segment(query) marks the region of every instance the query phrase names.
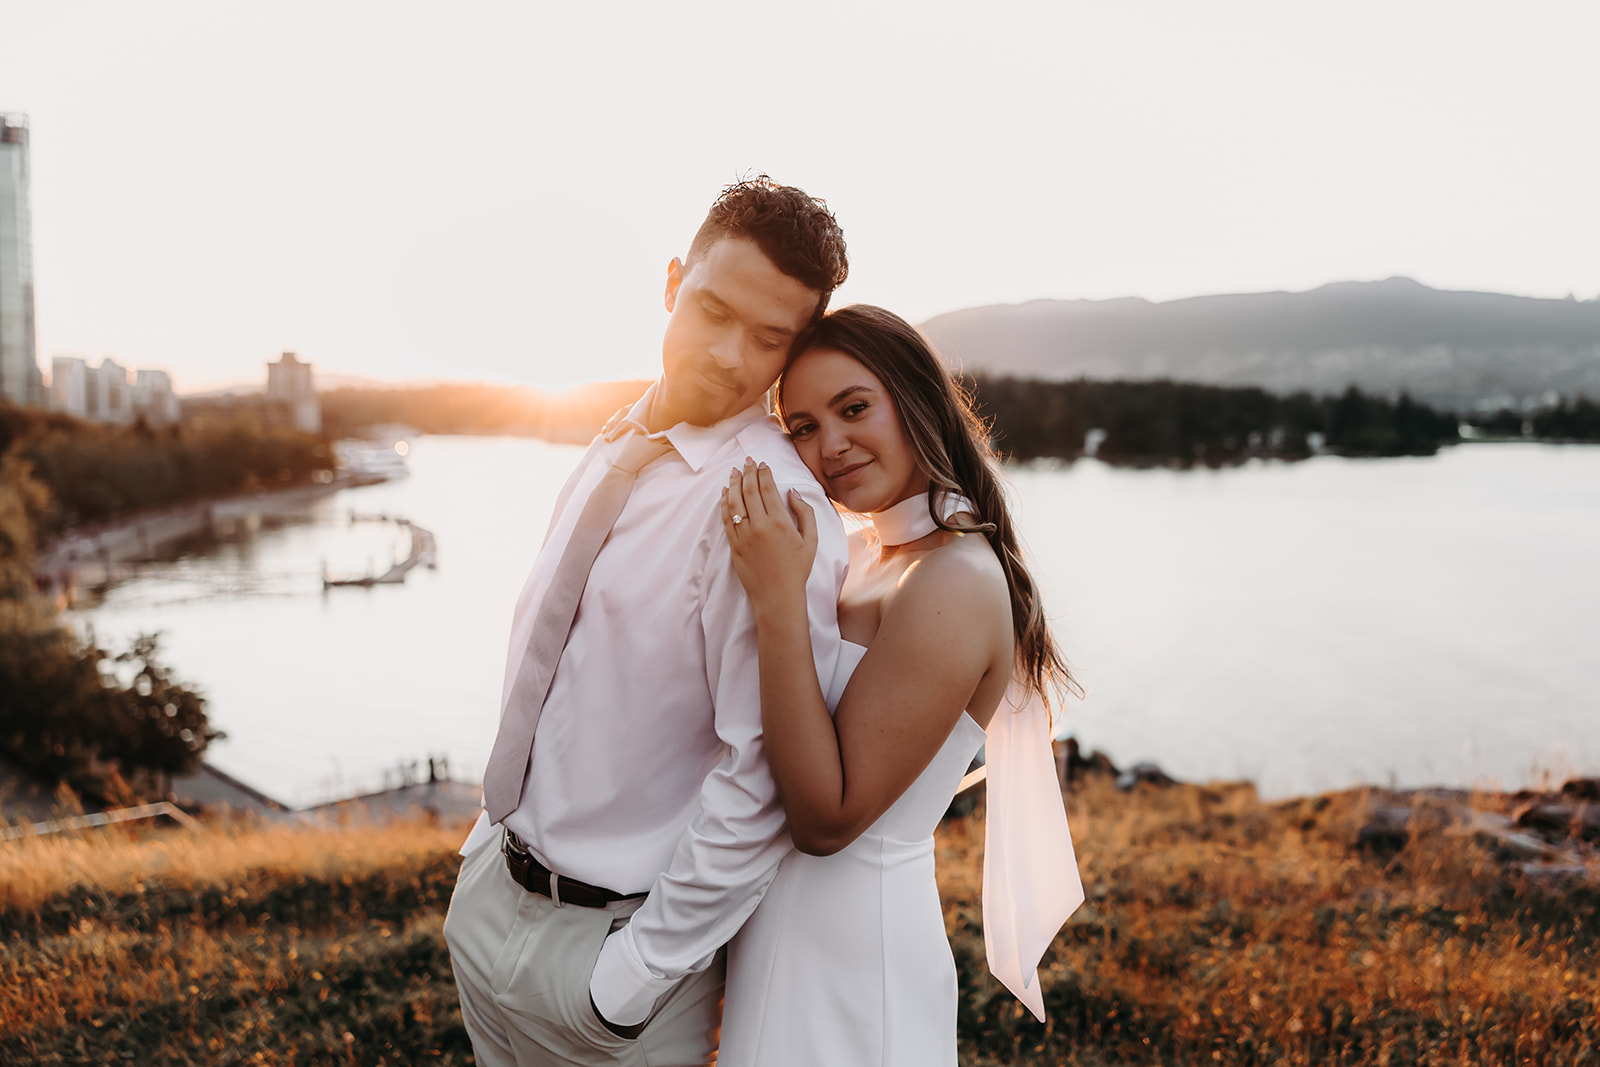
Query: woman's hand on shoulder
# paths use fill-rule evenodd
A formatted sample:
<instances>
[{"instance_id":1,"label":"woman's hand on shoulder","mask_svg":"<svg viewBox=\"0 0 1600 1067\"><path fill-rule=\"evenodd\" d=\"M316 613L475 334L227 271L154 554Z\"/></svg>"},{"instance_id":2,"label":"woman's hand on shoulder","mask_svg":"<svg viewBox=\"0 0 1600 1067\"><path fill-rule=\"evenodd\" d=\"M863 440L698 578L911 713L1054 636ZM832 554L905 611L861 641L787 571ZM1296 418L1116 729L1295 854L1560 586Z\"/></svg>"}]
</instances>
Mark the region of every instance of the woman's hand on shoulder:
<instances>
[{"instance_id":1,"label":"woman's hand on shoulder","mask_svg":"<svg viewBox=\"0 0 1600 1067\"><path fill-rule=\"evenodd\" d=\"M817 550L817 524L813 510L794 490L781 494L769 467L747 458L744 467L733 471L722 494L721 514L736 574L757 610L797 597L804 611L805 587Z\"/></svg>"}]
</instances>

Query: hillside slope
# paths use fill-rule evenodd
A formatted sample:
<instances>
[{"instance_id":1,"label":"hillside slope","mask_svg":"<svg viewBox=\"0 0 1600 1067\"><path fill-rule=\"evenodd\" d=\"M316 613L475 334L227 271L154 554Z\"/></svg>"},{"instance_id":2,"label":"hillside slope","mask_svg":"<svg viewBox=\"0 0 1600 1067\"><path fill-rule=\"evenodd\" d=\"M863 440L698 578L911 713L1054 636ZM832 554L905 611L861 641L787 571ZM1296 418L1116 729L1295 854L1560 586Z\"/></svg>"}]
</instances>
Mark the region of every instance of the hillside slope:
<instances>
[{"instance_id":1,"label":"hillside slope","mask_svg":"<svg viewBox=\"0 0 1600 1067\"><path fill-rule=\"evenodd\" d=\"M1156 303L1141 299L1046 301L966 309L934 317L920 327L946 357L970 374L999 374L1033 378L1160 379L1330 394L1351 386L1389 396L1404 390L1426 403L1457 409L1500 407L1537 401L1549 393L1600 397L1600 301L1550 300L1487 293L1440 291L1401 277L1383 281L1334 283L1309 291L1206 296Z\"/></svg>"},{"instance_id":2,"label":"hillside slope","mask_svg":"<svg viewBox=\"0 0 1600 1067\"><path fill-rule=\"evenodd\" d=\"M1450 830L1463 819L1458 802L1355 791L1264 805L1248 785L1143 785L1121 794L1108 776L1085 772L1067 798L1087 899L1046 953L1039 976L1050 1024L1038 1025L986 970L980 900L984 827L980 811L946 821L936 837L939 882L960 985L958 1029L962 1062L971 1066L1221 1063L1364 1067L1398 1063L1594 1063L1600 1055L1600 888L1580 874L1537 879L1499 845ZM472 1062L441 931L466 825L417 820L368 827L354 821L313 829L280 826L27 838L0 849L0 1064L130 1063L166 1067L266 1064L466 1064ZM1482 795L1473 805L1509 811L1516 798ZM1405 816L1369 830L1374 811Z\"/></svg>"}]
</instances>

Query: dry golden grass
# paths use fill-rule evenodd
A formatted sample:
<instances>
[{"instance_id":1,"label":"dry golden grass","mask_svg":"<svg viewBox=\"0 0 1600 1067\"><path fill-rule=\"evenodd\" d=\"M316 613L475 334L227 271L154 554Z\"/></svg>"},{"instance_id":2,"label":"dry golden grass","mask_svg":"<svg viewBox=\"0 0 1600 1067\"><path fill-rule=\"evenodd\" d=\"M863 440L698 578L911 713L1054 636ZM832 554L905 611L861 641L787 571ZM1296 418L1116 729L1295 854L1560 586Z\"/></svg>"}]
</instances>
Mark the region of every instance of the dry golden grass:
<instances>
[{"instance_id":1,"label":"dry golden grass","mask_svg":"<svg viewBox=\"0 0 1600 1067\"><path fill-rule=\"evenodd\" d=\"M1052 1022L1038 1026L983 972L976 867L981 861L981 829L954 823L940 837L947 920L964 980L961 1037L970 1062L1344 1064L1576 1064L1600 1061L1600 892L1591 884L1551 890L1528 884L1488 848L1464 836L1443 833L1443 815L1390 859L1376 860L1352 849L1368 803L1363 794L1339 794L1276 806L1262 805L1248 787L1145 789L1134 797L1115 793L1102 778L1073 793L1068 808L1089 899L1058 940L1041 977Z\"/></svg>"},{"instance_id":2,"label":"dry golden grass","mask_svg":"<svg viewBox=\"0 0 1600 1067\"><path fill-rule=\"evenodd\" d=\"M0 848L0 1063L101 1063L126 1059L151 1064L471 1062L442 941L442 924L464 827L417 821L378 826L303 828L260 826L201 832L108 833L27 839Z\"/></svg>"},{"instance_id":3,"label":"dry golden grass","mask_svg":"<svg viewBox=\"0 0 1600 1067\"><path fill-rule=\"evenodd\" d=\"M21 909L33 908L68 887L82 891L121 892L152 880L167 888L197 889L235 886L253 873L268 871L314 878L347 876L417 861L457 847L467 832L463 826L424 820L374 824L312 824L308 826L238 823L197 835L161 829L26 837L0 849L0 908Z\"/></svg>"},{"instance_id":4,"label":"dry golden grass","mask_svg":"<svg viewBox=\"0 0 1600 1067\"><path fill-rule=\"evenodd\" d=\"M1047 955L1042 979L1051 1022L1040 1026L986 974L979 921L982 814L948 822L938 835L941 887L961 981L961 1055L968 1067L1007 1064L1576 1064L1600 1062L1600 890L1591 884L1534 887L1488 847L1461 836L1424 831L1392 857L1372 858L1351 848L1367 802L1355 793L1264 806L1247 787L1145 789L1128 796L1092 779L1068 800L1088 900ZM261 827L203 832L110 833L19 841L0 850L0 1063L283 1064L471 1063L440 932L465 827L415 822L316 829Z\"/></svg>"}]
</instances>

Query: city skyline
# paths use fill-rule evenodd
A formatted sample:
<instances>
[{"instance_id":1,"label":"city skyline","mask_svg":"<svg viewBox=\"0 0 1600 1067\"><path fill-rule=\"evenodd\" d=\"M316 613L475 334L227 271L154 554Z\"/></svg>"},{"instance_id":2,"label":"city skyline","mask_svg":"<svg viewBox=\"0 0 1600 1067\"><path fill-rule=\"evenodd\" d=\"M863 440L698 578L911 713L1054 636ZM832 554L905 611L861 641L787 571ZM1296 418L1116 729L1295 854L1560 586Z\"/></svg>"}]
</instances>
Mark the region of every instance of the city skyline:
<instances>
[{"instance_id":1,"label":"city skyline","mask_svg":"<svg viewBox=\"0 0 1600 1067\"><path fill-rule=\"evenodd\" d=\"M658 368L662 278L721 184L761 169L829 200L850 239L853 274L835 302L877 302L917 321L964 307L1047 298L1180 297L1408 276L1435 287L1589 299L1600 295L1600 220L1589 188L1600 154L1587 130L1600 74L1586 56L1600 13L1551 2L1501 12L1436 3L1344 5L1336 14L1231 2L1107 11L1083 5L1013 6L975 21L954 5L819 6L808 21L719 5L636 11L627 19L491 5L436 18L420 7L282 5L268 12L174 3L154 12L94 4L92 20L42 6L10 9L0 53L0 107L31 116L38 364L83 355L169 370L183 393L258 379L260 362L292 349L332 378L491 380L563 389L587 380L650 377Z\"/></svg>"}]
</instances>

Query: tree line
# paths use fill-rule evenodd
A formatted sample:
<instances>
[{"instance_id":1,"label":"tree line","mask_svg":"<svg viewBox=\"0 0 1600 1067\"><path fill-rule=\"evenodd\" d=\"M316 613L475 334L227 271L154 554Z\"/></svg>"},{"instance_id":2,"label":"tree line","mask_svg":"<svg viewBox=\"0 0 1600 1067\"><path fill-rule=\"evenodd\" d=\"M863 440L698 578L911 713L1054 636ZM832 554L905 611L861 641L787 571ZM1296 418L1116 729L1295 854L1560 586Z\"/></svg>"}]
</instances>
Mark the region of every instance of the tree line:
<instances>
[{"instance_id":1,"label":"tree line","mask_svg":"<svg viewBox=\"0 0 1600 1067\"><path fill-rule=\"evenodd\" d=\"M1469 420L1470 424L1487 435L1499 437L1521 437L1552 441L1593 442L1600 441L1600 405L1581 396L1576 398L1564 398L1554 405L1531 412L1521 412L1504 407L1492 413L1477 415Z\"/></svg>"},{"instance_id":2,"label":"tree line","mask_svg":"<svg viewBox=\"0 0 1600 1067\"><path fill-rule=\"evenodd\" d=\"M107 522L131 513L265 488L285 487L309 482L315 471L335 466L328 441L287 428L265 426L247 417L207 420L199 424L152 428L141 422L126 426L86 422L62 414L0 406L0 455L15 454L49 492L50 504L40 518L36 533L43 541L74 527Z\"/></svg>"},{"instance_id":3,"label":"tree line","mask_svg":"<svg viewBox=\"0 0 1600 1067\"><path fill-rule=\"evenodd\" d=\"M155 789L162 776L194 772L208 744L221 735L208 724L203 695L177 681L161 659L157 638L143 634L119 652L79 637L35 585L34 566L39 543L74 527L113 520L125 514L264 487L299 484L333 463L325 440L241 419L195 427L108 426L34 410L0 406L0 754L49 783L64 782L79 794L102 800L123 800Z\"/></svg>"},{"instance_id":4,"label":"tree line","mask_svg":"<svg viewBox=\"0 0 1600 1067\"><path fill-rule=\"evenodd\" d=\"M1117 464L1225 465L1256 457L1299 459L1321 449L1351 456L1427 455L1460 439L1457 417L1428 407L1403 394L1393 401L1368 395L1353 387L1338 396L1317 397L1305 392L1282 397L1254 387L1225 387L1165 381L1136 382L1080 380L1056 382L1010 378L978 377L965 379L981 414L988 418L997 448L1008 457L1023 461L1042 458L1077 459L1091 446L1099 458Z\"/></svg>"}]
</instances>

